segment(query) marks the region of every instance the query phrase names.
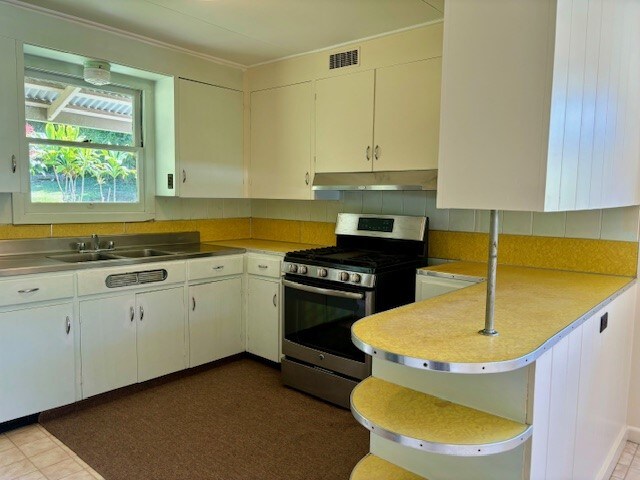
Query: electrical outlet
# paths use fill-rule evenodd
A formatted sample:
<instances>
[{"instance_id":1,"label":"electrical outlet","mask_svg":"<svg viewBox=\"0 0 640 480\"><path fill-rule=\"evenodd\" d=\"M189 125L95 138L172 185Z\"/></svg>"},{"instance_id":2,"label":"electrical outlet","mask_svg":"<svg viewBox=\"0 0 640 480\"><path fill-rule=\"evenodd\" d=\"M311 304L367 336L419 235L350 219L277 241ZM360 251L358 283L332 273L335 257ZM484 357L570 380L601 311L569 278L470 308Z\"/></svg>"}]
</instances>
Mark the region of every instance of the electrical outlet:
<instances>
[{"instance_id":1,"label":"electrical outlet","mask_svg":"<svg viewBox=\"0 0 640 480\"><path fill-rule=\"evenodd\" d=\"M601 333L607 328L608 324L608 311L601 316L600 323L600 333Z\"/></svg>"},{"instance_id":2,"label":"electrical outlet","mask_svg":"<svg viewBox=\"0 0 640 480\"><path fill-rule=\"evenodd\" d=\"M174 187L174 175L170 173L170 174L167 175L167 188L169 189L173 189Z\"/></svg>"}]
</instances>

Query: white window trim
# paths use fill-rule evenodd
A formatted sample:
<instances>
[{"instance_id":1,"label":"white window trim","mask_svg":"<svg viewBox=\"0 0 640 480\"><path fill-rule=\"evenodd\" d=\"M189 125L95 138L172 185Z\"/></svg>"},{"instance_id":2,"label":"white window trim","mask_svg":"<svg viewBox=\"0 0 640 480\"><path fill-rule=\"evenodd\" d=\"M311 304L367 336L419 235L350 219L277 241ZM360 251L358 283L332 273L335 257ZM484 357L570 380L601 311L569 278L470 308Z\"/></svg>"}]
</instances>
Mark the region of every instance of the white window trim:
<instances>
[{"instance_id":1,"label":"white window trim","mask_svg":"<svg viewBox=\"0 0 640 480\"><path fill-rule=\"evenodd\" d=\"M155 216L155 159L154 89L154 82L140 78L120 74L112 73L113 84L121 84L142 91L141 112L143 118L141 134L145 144L138 160L140 197L138 203L71 203L61 204L32 203L30 196L30 183L28 146L30 139L22 134L19 157L22 166L21 173L21 193L12 193L13 213L13 224L91 223L102 222L131 222L152 220ZM81 66L55 60L28 56L29 67L82 78L82 70ZM24 62L19 58L18 72L19 98L21 102L19 112L20 131L24 132L25 119L24 96Z\"/></svg>"}]
</instances>

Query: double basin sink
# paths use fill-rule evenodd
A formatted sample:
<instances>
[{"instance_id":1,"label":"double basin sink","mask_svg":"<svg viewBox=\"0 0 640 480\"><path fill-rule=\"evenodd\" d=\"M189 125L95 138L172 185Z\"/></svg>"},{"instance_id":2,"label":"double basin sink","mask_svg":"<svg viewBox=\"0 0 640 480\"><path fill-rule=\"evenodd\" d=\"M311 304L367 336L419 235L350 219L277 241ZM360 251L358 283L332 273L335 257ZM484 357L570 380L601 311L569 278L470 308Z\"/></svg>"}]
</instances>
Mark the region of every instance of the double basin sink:
<instances>
[{"instance_id":1,"label":"double basin sink","mask_svg":"<svg viewBox=\"0 0 640 480\"><path fill-rule=\"evenodd\" d=\"M147 248L142 249L117 251L119 250L115 250L84 252L65 254L59 254L50 256L47 258L68 263L81 263L97 261L132 259L137 259L155 257L176 256L178 252L170 252Z\"/></svg>"}]
</instances>

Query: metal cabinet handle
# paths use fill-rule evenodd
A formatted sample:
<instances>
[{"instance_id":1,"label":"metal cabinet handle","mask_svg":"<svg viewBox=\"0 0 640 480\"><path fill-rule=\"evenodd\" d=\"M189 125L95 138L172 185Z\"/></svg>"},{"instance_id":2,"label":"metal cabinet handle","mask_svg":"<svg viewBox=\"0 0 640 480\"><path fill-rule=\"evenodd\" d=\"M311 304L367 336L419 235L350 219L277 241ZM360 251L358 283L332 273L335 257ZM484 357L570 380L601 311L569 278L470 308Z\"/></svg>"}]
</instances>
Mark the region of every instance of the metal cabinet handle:
<instances>
[{"instance_id":1,"label":"metal cabinet handle","mask_svg":"<svg viewBox=\"0 0 640 480\"><path fill-rule=\"evenodd\" d=\"M187 176L186 175L186 170L183 169L182 172L182 183L185 183L186 181Z\"/></svg>"},{"instance_id":2,"label":"metal cabinet handle","mask_svg":"<svg viewBox=\"0 0 640 480\"><path fill-rule=\"evenodd\" d=\"M196 307L196 302L195 297L192 297L192 311L195 311Z\"/></svg>"},{"instance_id":3,"label":"metal cabinet handle","mask_svg":"<svg viewBox=\"0 0 640 480\"><path fill-rule=\"evenodd\" d=\"M69 316L67 316L66 319L66 334L69 335L71 330L71 321Z\"/></svg>"},{"instance_id":4,"label":"metal cabinet handle","mask_svg":"<svg viewBox=\"0 0 640 480\"><path fill-rule=\"evenodd\" d=\"M144 311L143 306L140 306L139 309L140 314L139 317L140 317L140 321L142 321L144 317Z\"/></svg>"},{"instance_id":5,"label":"metal cabinet handle","mask_svg":"<svg viewBox=\"0 0 640 480\"><path fill-rule=\"evenodd\" d=\"M276 306L277 306L277 294L274 294L273 299L273 305Z\"/></svg>"},{"instance_id":6,"label":"metal cabinet handle","mask_svg":"<svg viewBox=\"0 0 640 480\"><path fill-rule=\"evenodd\" d=\"M11 158L11 169L12 173L16 173L17 167L16 155L12 155Z\"/></svg>"},{"instance_id":7,"label":"metal cabinet handle","mask_svg":"<svg viewBox=\"0 0 640 480\"><path fill-rule=\"evenodd\" d=\"M374 151L374 156L375 160L378 160L380 157L380 149L379 145L376 145Z\"/></svg>"},{"instance_id":8,"label":"metal cabinet handle","mask_svg":"<svg viewBox=\"0 0 640 480\"><path fill-rule=\"evenodd\" d=\"M269 267L266 265L261 264L257 266L261 269L266 269Z\"/></svg>"},{"instance_id":9,"label":"metal cabinet handle","mask_svg":"<svg viewBox=\"0 0 640 480\"><path fill-rule=\"evenodd\" d=\"M18 293L23 294L32 293L40 290L39 286L34 288L22 289L18 291Z\"/></svg>"},{"instance_id":10,"label":"metal cabinet handle","mask_svg":"<svg viewBox=\"0 0 640 480\"><path fill-rule=\"evenodd\" d=\"M366 157L367 161L370 161L371 159L371 146L367 146L366 151Z\"/></svg>"},{"instance_id":11,"label":"metal cabinet handle","mask_svg":"<svg viewBox=\"0 0 640 480\"><path fill-rule=\"evenodd\" d=\"M222 266L215 266L211 268L214 270L220 270L224 269L224 265L220 265Z\"/></svg>"},{"instance_id":12,"label":"metal cabinet handle","mask_svg":"<svg viewBox=\"0 0 640 480\"><path fill-rule=\"evenodd\" d=\"M130 309L130 321L133 322L135 315L135 311L133 306L131 306Z\"/></svg>"},{"instance_id":13,"label":"metal cabinet handle","mask_svg":"<svg viewBox=\"0 0 640 480\"><path fill-rule=\"evenodd\" d=\"M305 177L305 184L308 185L309 185L310 178L309 173L310 172L306 172Z\"/></svg>"}]
</instances>

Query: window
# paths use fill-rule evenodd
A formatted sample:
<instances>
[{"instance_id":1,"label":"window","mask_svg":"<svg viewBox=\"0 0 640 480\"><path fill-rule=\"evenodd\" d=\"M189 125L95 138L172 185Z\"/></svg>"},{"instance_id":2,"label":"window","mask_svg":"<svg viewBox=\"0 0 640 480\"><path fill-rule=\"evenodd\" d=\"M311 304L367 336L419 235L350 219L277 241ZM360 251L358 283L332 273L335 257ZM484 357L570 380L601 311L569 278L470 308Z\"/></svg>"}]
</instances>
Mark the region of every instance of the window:
<instances>
[{"instance_id":1,"label":"window","mask_svg":"<svg viewBox=\"0 0 640 480\"><path fill-rule=\"evenodd\" d=\"M153 160L154 88L158 75L126 67L111 65L111 83L98 86L85 82L83 78L83 57L25 45L24 66L24 135L20 158L24 166L22 192L13 195L14 223L47 223L121 221L139 221L153 218L154 198L153 165L144 163ZM151 139L145 146L145 138Z\"/></svg>"},{"instance_id":2,"label":"window","mask_svg":"<svg viewBox=\"0 0 640 480\"><path fill-rule=\"evenodd\" d=\"M80 80L27 70L24 83L26 132L29 156L29 180L30 202L38 203L138 203L140 198L140 185L138 181L139 160L142 156L141 129L139 118L140 92L132 89L99 87L84 85Z\"/></svg>"}]
</instances>

